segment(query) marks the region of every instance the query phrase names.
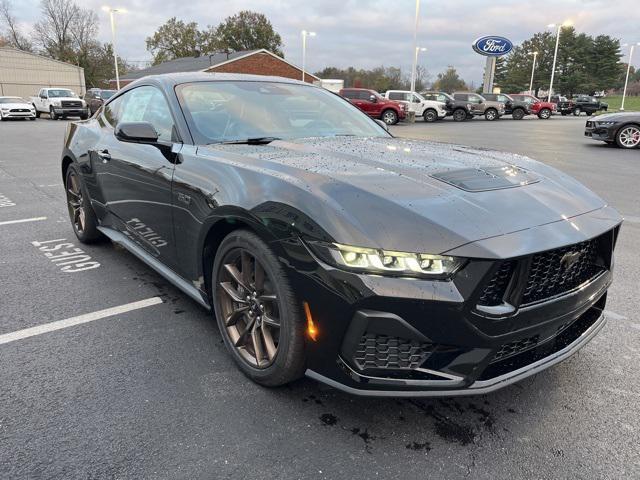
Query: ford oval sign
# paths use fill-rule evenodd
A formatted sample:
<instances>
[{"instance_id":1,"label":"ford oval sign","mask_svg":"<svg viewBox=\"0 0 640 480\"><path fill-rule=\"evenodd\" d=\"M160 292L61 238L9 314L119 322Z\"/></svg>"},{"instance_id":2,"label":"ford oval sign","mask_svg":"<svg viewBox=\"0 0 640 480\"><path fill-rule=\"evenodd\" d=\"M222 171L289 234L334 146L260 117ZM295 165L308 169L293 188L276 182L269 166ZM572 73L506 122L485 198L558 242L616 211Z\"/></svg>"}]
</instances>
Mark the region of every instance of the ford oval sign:
<instances>
[{"instance_id":1,"label":"ford oval sign","mask_svg":"<svg viewBox=\"0 0 640 480\"><path fill-rule=\"evenodd\" d=\"M506 38L498 36L486 36L478 39L472 45L473 49L478 53L485 56L502 56L508 54L513 48L512 42Z\"/></svg>"}]
</instances>

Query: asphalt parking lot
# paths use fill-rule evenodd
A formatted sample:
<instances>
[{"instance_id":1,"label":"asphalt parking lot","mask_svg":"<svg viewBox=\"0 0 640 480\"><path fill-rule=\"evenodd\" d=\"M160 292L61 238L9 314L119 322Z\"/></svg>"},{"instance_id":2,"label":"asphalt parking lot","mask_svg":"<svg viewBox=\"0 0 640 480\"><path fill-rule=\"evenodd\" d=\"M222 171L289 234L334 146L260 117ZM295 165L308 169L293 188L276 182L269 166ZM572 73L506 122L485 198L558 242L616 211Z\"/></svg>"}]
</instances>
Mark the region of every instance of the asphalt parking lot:
<instances>
[{"instance_id":1,"label":"asphalt parking lot","mask_svg":"<svg viewBox=\"0 0 640 480\"><path fill-rule=\"evenodd\" d=\"M0 123L0 278L0 478L103 479L138 478L312 478L345 479L481 478L598 479L639 478L640 339L637 288L640 283L640 199L636 185L640 174L640 151L621 151L582 137L585 118L553 118L549 120L445 122L394 126L395 135L500 149L532 156L578 178L627 217L617 248L615 281L607 305L608 324L595 340L566 362L492 395L440 400L408 400L355 398L305 379L285 388L270 390L251 383L235 367L209 314L128 253L108 243L90 246L79 245L69 223L58 161L66 122L41 119L34 122L13 121ZM21 338L16 333L32 327L70 319L80 325ZM92 321L94 312L123 306L120 313ZM68 260L55 254L64 251L73 253Z\"/></svg>"}]
</instances>

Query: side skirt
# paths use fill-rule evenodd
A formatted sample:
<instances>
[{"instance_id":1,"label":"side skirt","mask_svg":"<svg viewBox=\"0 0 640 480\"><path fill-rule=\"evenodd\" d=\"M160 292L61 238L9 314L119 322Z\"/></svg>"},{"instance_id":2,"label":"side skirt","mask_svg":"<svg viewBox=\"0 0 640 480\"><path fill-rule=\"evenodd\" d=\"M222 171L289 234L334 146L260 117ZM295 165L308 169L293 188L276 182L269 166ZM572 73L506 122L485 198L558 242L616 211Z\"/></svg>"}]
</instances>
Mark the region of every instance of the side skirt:
<instances>
[{"instance_id":1,"label":"side skirt","mask_svg":"<svg viewBox=\"0 0 640 480\"><path fill-rule=\"evenodd\" d=\"M201 291L163 264L126 236L119 232L110 228L101 226L97 229L112 241L122 246L135 256L146 264L206 309L210 310L211 306Z\"/></svg>"}]
</instances>

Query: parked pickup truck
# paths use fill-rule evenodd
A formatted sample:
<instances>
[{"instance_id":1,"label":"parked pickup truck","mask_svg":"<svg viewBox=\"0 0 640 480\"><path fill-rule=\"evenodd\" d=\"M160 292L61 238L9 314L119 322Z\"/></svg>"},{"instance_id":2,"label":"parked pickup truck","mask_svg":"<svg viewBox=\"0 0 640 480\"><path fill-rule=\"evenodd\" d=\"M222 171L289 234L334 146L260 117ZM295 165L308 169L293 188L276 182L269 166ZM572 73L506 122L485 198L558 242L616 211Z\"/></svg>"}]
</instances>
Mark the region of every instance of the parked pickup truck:
<instances>
[{"instance_id":1,"label":"parked pickup truck","mask_svg":"<svg viewBox=\"0 0 640 480\"><path fill-rule=\"evenodd\" d=\"M575 105L573 111L573 115L578 116L583 112L584 112L589 116L599 111L608 111L608 104L599 100L595 97L586 95L578 95L573 97L573 101Z\"/></svg>"},{"instance_id":2,"label":"parked pickup truck","mask_svg":"<svg viewBox=\"0 0 640 480\"><path fill-rule=\"evenodd\" d=\"M371 117L382 120L388 125L393 125L406 118L408 109L406 104L389 100L383 97L377 92L373 90L360 88L345 88L340 90L339 95L347 99L365 113Z\"/></svg>"},{"instance_id":3,"label":"parked pickup truck","mask_svg":"<svg viewBox=\"0 0 640 480\"><path fill-rule=\"evenodd\" d=\"M454 92L453 96L455 100L459 101L468 102L472 107L472 113L475 115L484 116L487 121L495 121L505 114L505 104L495 101L488 100L482 96L473 92Z\"/></svg>"},{"instance_id":4,"label":"parked pickup truck","mask_svg":"<svg viewBox=\"0 0 640 480\"><path fill-rule=\"evenodd\" d=\"M573 113L575 107L575 103L564 96L553 95L550 99L550 102L555 104L558 112L559 112L564 116L566 116Z\"/></svg>"},{"instance_id":5,"label":"parked pickup truck","mask_svg":"<svg viewBox=\"0 0 640 480\"><path fill-rule=\"evenodd\" d=\"M473 118L473 106L468 102L455 100L450 94L443 92L431 92L427 91L421 93L422 97L428 100L440 102L444 103L447 111L447 115L453 116L454 121L461 122Z\"/></svg>"},{"instance_id":6,"label":"parked pickup truck","mask_svg":"<svg viewBox=\"0 0 640 480\"><path fill-rule=\"evenodd\" d=\"M543 101L532 95L526 94L510 94L508 95L516 100L524 102L529 105L530 113L537 115L541 119L546 120L550 118L556 111L557 107L555 103Z\"/></svg>"},{"instance_id":7,"label":"parked pickup truck","mask_svg":"<svg viewBox=\"0 0 640 480\"><path fill-rule=\"evenodd\" d=\"M512 118L516 120L520 120L531 113L529 108L529 104L521 100L518 100L508 95L500 93L499 94L483 93L483 97L487 100L495 102L499 102L503 104L505 109L505 115L512 115Z\"/></svg>"},{"instance_id":8,"label":"parked pickup truck","mask_svg":"<svg viewBox=\"0 0 640 480\"><path fill-rule=\"evenodd\" d=\"M72 116L81 118L82 120L89 118L89 111L86 102L78 97L76 94L69 89L63 88L42 88L36 97L31 97L31 101L36 111L36 116L39 117L41 113L48 113L51 120L55 120Z\"/></svg>"},{"instance_id":9,"label":"parked pickup truck","mask_svg":"<svg viewBox=\"0 0 640 480\"><path fill-rule=\"evenodd\" d=\"M418 93L407 90L390 90L385 92L384 97L389 100L397 101L406 104L409 111L415 112L416 117L423 117L425 122L433 122L447 117L447 111L445 103L431 100L427 100Z\"/></svg>"}]
</instances>

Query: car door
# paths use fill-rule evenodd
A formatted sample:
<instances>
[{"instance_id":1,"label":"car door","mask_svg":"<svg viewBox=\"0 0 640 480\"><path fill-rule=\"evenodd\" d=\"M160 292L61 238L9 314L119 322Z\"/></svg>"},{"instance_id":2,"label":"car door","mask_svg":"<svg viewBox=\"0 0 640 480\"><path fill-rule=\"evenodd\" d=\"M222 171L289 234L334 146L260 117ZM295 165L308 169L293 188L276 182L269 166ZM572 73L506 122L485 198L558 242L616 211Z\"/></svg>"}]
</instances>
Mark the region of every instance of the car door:
<instances>
[{"instance_id":1,"label":"car door","mask_svg":"<svg viewBox=\"0 0 640 480\"><path fill-rule=\"evenodd\" d=\"M174 169L174 151L178 151L181 145L177 136L174 119L168 103L161 90L153 86L140 86L125 93L116 99L117 110L114 114L111 101L105 112L107 119L111 115L110 123L149 122L159 135L158 144L145 144L124 142L116 138L113 124L105 126L98 146L92 154L92 163L97 173L97 179L106 210L112 217L112 226L168 265L173 266L175 259L173 235L171 185Z\"/></svg>"},{"instance_id":2,"label":"car door","mask_svg":"<svg viewBox=\"0 0 640 480\"><path fill-rule=\"evenodd\" d=\"M359 92L359 99L362 103L362 110L370 116L376 118L380 116L381 112L381 106L378 98L369 91L364 90Z\"/></svg>"}]
</instances>

